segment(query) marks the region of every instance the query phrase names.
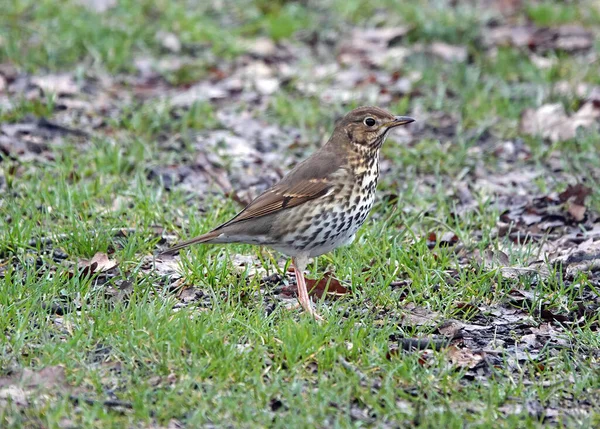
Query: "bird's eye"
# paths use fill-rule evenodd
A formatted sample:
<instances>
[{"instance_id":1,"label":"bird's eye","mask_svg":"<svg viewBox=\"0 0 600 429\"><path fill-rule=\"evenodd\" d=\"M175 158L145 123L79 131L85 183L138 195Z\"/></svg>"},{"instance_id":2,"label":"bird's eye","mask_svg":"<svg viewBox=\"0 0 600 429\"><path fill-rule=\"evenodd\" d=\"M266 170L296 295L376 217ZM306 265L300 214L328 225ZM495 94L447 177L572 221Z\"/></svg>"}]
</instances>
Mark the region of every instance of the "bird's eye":
<instances>
[{"instance_id":1,"label":"bird's eye","mask_svg":"<svg viewBox=\"0 0 600 429\"><path fill-rule=\"evenodd\" d=\"M368 117L364 119L364 124L367 126L371 127L375 125L376 123L375 119L371 117Z\"/></svg>"}]
</instances>

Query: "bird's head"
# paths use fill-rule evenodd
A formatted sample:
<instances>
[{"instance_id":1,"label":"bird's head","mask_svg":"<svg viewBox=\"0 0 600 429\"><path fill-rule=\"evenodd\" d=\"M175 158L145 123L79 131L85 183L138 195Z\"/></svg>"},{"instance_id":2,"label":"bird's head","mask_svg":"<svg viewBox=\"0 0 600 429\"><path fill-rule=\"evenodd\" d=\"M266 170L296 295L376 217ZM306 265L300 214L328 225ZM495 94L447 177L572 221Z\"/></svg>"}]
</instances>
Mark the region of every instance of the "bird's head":
<instances>
[{"instance_id":1,"label":"bird's head","mask_svg":"<svg viewBox=\"0 0 600 429\"><path fill-rule=\"evenodd\" d=\"M359 146L359 149L379 149L385 140L390 130L395 127L400 126L414 122L414 119L404 116L395 116L383 109L372 106L366 106L357 108L349 112L337 125L334 135L347 136L351 144Z\"/></svg>"}]
</instances>

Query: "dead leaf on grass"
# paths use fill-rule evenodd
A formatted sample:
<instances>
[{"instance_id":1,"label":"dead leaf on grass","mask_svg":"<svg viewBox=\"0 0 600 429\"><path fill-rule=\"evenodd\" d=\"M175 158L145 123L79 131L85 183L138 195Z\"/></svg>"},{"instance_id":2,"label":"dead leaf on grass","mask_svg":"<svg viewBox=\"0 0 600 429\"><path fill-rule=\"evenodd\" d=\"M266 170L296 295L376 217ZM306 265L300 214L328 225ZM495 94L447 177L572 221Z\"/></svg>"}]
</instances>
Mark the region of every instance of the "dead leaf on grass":
<instances>
[{"instance_id":1,"label":"dead leaf on grass","mask_svg":"<svg viewBox=\"0 0 600 429\"><path fill-rule=\"evenodd\" d=\"M36 388L40 387L47 388L58 388L66 385L65 367L61 365L56 366L51 366L43 368L40 370L34 370L27 368L23 370L20 383L27 388Z\"/></svg>"},{"instance_id":2,"label":"dead leaf on grass","mask_svg":"<svg viewBox=\"0 0 600 429\"><path fill-rule=\"evenodd\" d=\"M35 399L38 395L38 390L43 390L51 392L62 391L67 387L65 372L63 365L56 365L43 368L39 370L34 370L29 368L25 368L21 371L8 376L0 377L0 407L9 402L22 407L28 406L31 399Z\"/></svg>"},{"instance_id":3,"label":"dead leaf on grass","mask_svg":"<svg viewBox=\"0 0 600 429\"><path fill-rule=\"evenodd\" d=\"M79 261L78 265L81 270L80 275L83 277L90 276L95 273L99 273L108 271L118 266L118 262L110 259L106 253L98 252L89 260L83 259Z\"/></svg>"},{"instance_id":4,"label":"dead leaf on grass","mask_svg":"<svg viewBox=\"0 0 600 429\"><path fill-rule=\"evenodd\" d=\"M173 281L182 277L182 272L179 258L168 255L162 255L156 259L151 255L144 257L142 269L150 271L153 271L160 276L170 277Z\"/></svg>"},{"instance_id":5,"label":"dead leaf on grass","mask_svg":"<svg viewBox=\"0 0 600 429\"><path fill-rule=\"evenodd\" d=\"M32 84L40 88L45 94L68 95L75 95L80 91L80 87L76 82L74 78L71 74L51 74L49 75L33 77L31 80Z\"/></svg>"},{"instance_id":6,"label":"dead leaf on grass","mask_svg":"<svg viewBox=\"0 0 600 429\"><path fill-rule=\"evenodd\" d=\"M340 47L340 53L337 61L343 64L353 65L360 64L380 66L395 58L401 63L409 51L405 47L392 46L397 43L409 32L411 28L407 26L399 26L397 27L387 27L363 29L355 29L347 40Z\"/></svg>"},{"instance_id":7,"label":"dead leaf on grass","mask_svg":"<svg viewBox=\"0 0 600 429\"><path fill-rule=\"evenodd\" d=\"M320 280L306 279L307 288L310 296L314 296L321 299L325 293L329 297L337 297L352 293L349 289L342 285L339 280L330 273L325 273L323 277Z\"/></svg>"},{"instance_id":8,"label":"dead leaf on grass","mask_svg":"<svg viewBox=\"0 0 600 429\"><path fill-rule=\"evenodd\" d=\"M432 54L448 62L465 62L468 57L468 51L466 46L451 45L443 42L434 42L428 47L428 51Z\"/></svg>"},{"instance_id":9,"label":"dead leaf on grass","mask_svg":"<svg viewBox=\"0 0 600 429\"><path fill-rule=\"evenodd\" d=\"M598 120L600 117L600 106L596 106L593 102L587 102L575 113L570 116L567 115L562 104L559 103L543 105L537 109L526 109L522 114L520 122L520 128L521 132L527 135L540 136L553 142L565 141L576 137L578 128L590 129L598 126Z\"/></svg>"},{"instance_id":10,"label":"dead leaf on grass","mask_svg":"<svg viewBox=\"0 0 600 429\"><path fill-rule=\"evenodd\" d=\"M497 270L504 279L517 279L523 276L534 276L543 278L547 278L549 274L548 270L544 265L536 266L525 266L511 263L508 255L504 252L500 250L495 250L489 249L484 252L483 257L479 256L479 251L475 252L475 260L482 264L488 270Z\"/></svg>"},{"instance_id":11,"label":"dead leaf on grass","mask_svg":"<svg viewBox=\"0 0 600 429\"><path fill-rule=\"evenodd\" d=\"M484 36L484 43L488 46L510 46L520 48L526 48L532 51L539 52L544 52L552 50L561 50L570 53L589 50L593 46L594 38L592 33L580 26L574 25L568 25L556 27L538 27L534 25L524 25L522 26L500 26L488 29Z\"/></svg>"},{"instance_id":12,"label":"dead leaf on grass","mask_svg":"<svg viewBox=\"0 0 600 429\"><path fill-rule=\"evenodd\" d=\"M66 127L43 118L35 118L27 115L21 122L13 123L4 123L0 125L0 153L4 153L20 160L50 160L54 159L54 155L50 149L52 144L59 144L64 136L69 135L79 137L88 137L87 133L81 130Z\"/></svg>"},{"instance_id":13,"label":"dead leaf on grass","mask_svg":"<svg viewBox=\"0 0 600 429\"><path fill-rule=\"evenodd\" d=\"M478 365L484 358L483 352L475 352L467 348L460 349L454 345L450 345L447 349L448 356L451 362L455 365L461 368L467 368L471 369Z\"/></svg>"},{"instance_id":14,"label":"dead leaf on grass","mask_svg":"<svg viewBox=\"0 0 600 429\"><path fill-rule=\"evenodd\" d=\"M402 320L405 325L412 326L433 326L437 325L441 317L439 313L430 310L424 307L418 306L412 303L408 303L404 308L402 316Z\"/></svg>"},{"instance_id":15,"label":"dead leaf on grass","mask_svg":"<svg viewBox=\"0 0 600 429\"><path fill-rule=\"evenodd\" d=\"M581 222L585 217L586 209L585 204L585 200L592 192L591 188L580 183L575 185L569 185L566 190L558 195L560 201L567 204L567 210L576 222Z\"/></svg>"},{"instance_id":16,"label":"dead leaf on grass","mask_svg":"<svg viewBox=\"0 0 600 429\"><path fill-rule=\"evenodd\" d=\"M591 273L600 270L600 240L590 238L574 246L564 248L546 256L551 264L557 265L561 265L564 273L568 278L572 278L579 273Z\"/></svg>"},{"instance_id":17,"label":"dead leaf on grass","mask_svg":"<svg viewBox=\"0 0 600 429\"><path fill-rule=\"evenodd\" d=\"M175 91L163 98L171 107L182 107L187 108L195 103L223 99L228 96L228 92L220 86L215 85L207 81L202 81L187 89Z\"/></svg>"},{"instance_id":18,"label":"dead leaf on grass","mask_svg":"<svg viewBox=\"0 0 600 429\"><path fill-rule=\"evenodd\" d=\"M598 104L600 103L600 86L584 82L558 81L553 88L553 92L564 97L573 97L579 100L589 101Z\"/></svg>"},{"instance_id":19,"label":"dead leaf on grass","mask_svg":"<svg viewBox=\"0 0 600 429\"><path fill-rule=\"evenodd\" d=\"M177 296L182 302L187 304L192 303L197 301L204 296L203 290L193 287L186 287L181 290Z\"/></svg>"},{"instance_id":20,"label":"dead leaf on grass","mask_svg":"<svg viewBox=\"0 0 600 429\"><path fill-rule=\"evenodd\" d=\"M342 285L340 281L329 272L326 272L323 277L317 280L305 278L307 288L309 295L320 299L325 295L326 297L331 298L339 297L351 293L351 290ZM297 296L297 285L289 285L291 286L286 286L281 289L281 294L285 296Z\"/></svg>"}]
</instances>

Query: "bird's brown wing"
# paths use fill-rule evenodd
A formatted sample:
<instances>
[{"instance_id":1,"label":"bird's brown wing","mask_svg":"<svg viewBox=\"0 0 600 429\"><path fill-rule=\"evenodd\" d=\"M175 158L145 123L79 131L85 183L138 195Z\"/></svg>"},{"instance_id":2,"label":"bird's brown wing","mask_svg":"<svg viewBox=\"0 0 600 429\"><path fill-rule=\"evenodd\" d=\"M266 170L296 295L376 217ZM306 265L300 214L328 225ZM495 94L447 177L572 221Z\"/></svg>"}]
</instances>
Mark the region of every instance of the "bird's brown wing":
<instances>
[{"instance_id":1,"label":"bird's brown wing","mask_svg":"<svg viewBox=\"0 0 600 429\"><path fill-rule=\"evenodd\" d=\"M277 185L261 195L257 198L235 217L226 223L217 228L218 229L239 222L276 213L281 210L294 207L324 195L328 192L331 187L330 181L326 179L313 179L303 181L295 184L291 187Z\"/></svg>"},{"instance_id":2,"label":"bird's brown wing","mask_svg":"<svg viewBox=\"0 0 600 429\"><path fill-rule=\"evenodd\" d=\"M340 169L342 159L334 153L321 153L317 152L308 159L299 164L278 183L251 202L245 209L232 219L224 224L219 226L215 230L243 221L273 214L302 204L306 202L326 195L333 187L332 178ZM315 163L314 158L319 160ZM313 161L309 162L312 157Z\"/></svg>"},{"instance_id":3,"label":"bird's brown wing","mask_svg":"<svg viewBox=\"0 0 600 429\"><path fill-rule=\"evenodd\" d=\"M296 206L308 201L324 195L331 189L331 184L328 178L312 178L289 182L286 178L290 176L288 175L279 183L259 196L234 218L205 234L177 244L162 253L163 255L172 254L181 249L194 244L201 243L212 242L220 237L221 233L229 227L235 228L239 222L262 217L279 212L279 211ZM252 229L245 225L243 228L246 234L252 235Z\"/></svg>"}]
</instances>

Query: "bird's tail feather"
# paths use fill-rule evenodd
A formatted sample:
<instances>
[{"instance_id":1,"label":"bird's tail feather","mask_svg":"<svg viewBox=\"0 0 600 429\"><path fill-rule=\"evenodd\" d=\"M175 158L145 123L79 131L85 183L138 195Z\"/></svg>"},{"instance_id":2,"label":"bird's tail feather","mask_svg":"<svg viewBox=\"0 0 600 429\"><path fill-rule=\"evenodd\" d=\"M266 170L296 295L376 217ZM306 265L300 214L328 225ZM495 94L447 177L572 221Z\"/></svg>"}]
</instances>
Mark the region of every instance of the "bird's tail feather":
<instances>
[{"instance_id":1,"label":"bird's tail feather","mask_svg":"<svg viewBox=\"0 0 600 429\"><path fill-rule=\"evenodd\" d=\"M205 234L196 237L186 241L178 243L171 247L165 251L160 253L160 255L170 255L175 253L179 250L194 244L209 243L220 235L220 232L212 231Z\"/></svg>"}]
</instances>

